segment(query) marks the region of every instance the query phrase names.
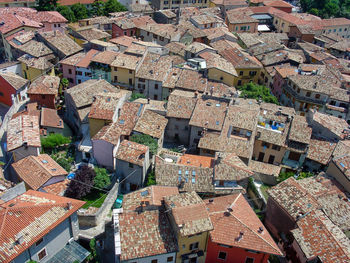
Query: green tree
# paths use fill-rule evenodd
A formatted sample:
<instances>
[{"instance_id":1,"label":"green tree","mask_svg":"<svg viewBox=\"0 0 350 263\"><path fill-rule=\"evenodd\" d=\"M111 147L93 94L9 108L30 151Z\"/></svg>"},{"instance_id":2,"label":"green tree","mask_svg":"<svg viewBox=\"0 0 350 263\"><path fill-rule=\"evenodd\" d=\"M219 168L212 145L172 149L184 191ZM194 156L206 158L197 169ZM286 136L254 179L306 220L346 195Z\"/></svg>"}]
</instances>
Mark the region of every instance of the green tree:
<instances>
[{"instance_id":1,"label":"green tree","mask_svg":"<svg viewBox=\"0 0 350 263\"><path fill-rule=\"evenodd\" d=\"M76 19L73 12L72 11L68 6L58 6L56 10L57 11L70 22L75 22L76 20Z\"/></svg>"},{"instance_id":2,"label":"green tree","mask_svg":"<svg viewBox=\"0 0 350 263\"><path fill-rule=\"evenodd\" d=\"M278 182L281 182L293 176L294 176L295 173L291 172L281 172L279 175L279 177L277 179Z\"/></svg>"},{"instance_id":3,"label":"green tree","mask_svg":"<svg viewBox=\"0 0 350 263\"><path fill-rule=\"evenodd\" d=\"M89 263L90 262L99 263L99 259L97 253L96 244L96 240L94 237L89 243L90 250L90 254L87 259Z\"/></svg>"},{"instance_id":4,"label":"green tree","mask_svg":"<svg viewBox=\"0 0 350 263\"><path fill-rule=\"evenodd\" d=\"M316 8L311 8L309 12L311 14L316 15L314 16L319 16L319 10Z\"/></svg>"},{"instance_id":5,"label":"green tree","mask_svg":"<svg viewBox=\"0 0 350 263\"><path fill-rule=\"evenodd\" d=\"M151 171L147 174L146 185L147 186L156 185L155 172L153 169L152 171Z\"/></svg>"},{"instance_id":6,"label":"green tree","mask_svg":"<svg viewBox=\"0 0 350 263\"><path fill-rule=\"evenodd\" d=\"M267 87L250 82L251 83L247 83L242 86L237 88L241 91L241 97L259 100L260 99L265 102L270 103L279 104L277 98L271 94L269 89Z\"/></svg>"},{"instance_id":7,"label":"green tree","mask_svg":"<svg viewBox=\"0 0 350 263\"><path fill-rule=\"evenodd\" d=\"M44 150L58 148L56 147L60 146L71 143L71 139L68 137L62 136L64 135L57 133L53 133L55 134L50 134L49 136L41 138L41 144Z\"/></svg>"},{"instance_id":8,"label":"green tree","mask_svg":"<svg viewBox=\"0 0 350 263\"><path fill-rule=\"evenodd\" d=\"M148 146L149 148L150 153L154 155L157 153L158 145L156 140L149 135L143 134L134 134L130 137L130 141L131 141Z\"/></svg>"},{"instance_id":9,"label":"green tree","mask_svg":"<svg viewBox=\"0 0 350 263\"><path fill-rule=\"evenodd\" d=\"M71 9L75 17L76 21L83 19L88 18L88 10L85 5L84 5L80 3L77 3L73 5L72 4Z\"/></svg>"},{"instance_id":10,"label":"green tree","mask_svg":"<svg viewBox=\"0 0 350 263\"><path fill-rule=\"evenodd\" d=\"M96 175L94 179L94 186L98 188L102 189L110 185L111 183L110 178L108 174L106 169L104 168L100 168L96 167L94 168Z\"/></svg>"},{"instance_id":11,"label":"green tree","mask_svg":"<svg viewBox=\"0 0 350 263\"><path fill-rule=\"evenodd\" d=\"M146 98L146 96L140 93L132 93L132 94L129 100L132 101L133 101L140 98Z\"/></svg>"},{"instance_id":12,"label":"green tree","mask_svg":"<svg viewBox=\"0 0 350 263\"><path fill-rule=\"evenodd\" d=\"M121 3L116 0L108 0L105 4L104 12L107 17L109 14L110 13L116 12L127 11L127 8L121 4Z\"/></svg>"},{"instance_id":13,"label":"green tree","mask_svg":"<svg viewBox=\"0 0 350 263\"><path fill-rule=\"evenodd\" d=\"M39 11L52 11L56 9L57 5L57 0L36 0L36 9Z\"/></svg>"},{"instance_id":14,"label":"green tree","mask_svg":"<svg viewBox=\"0 0 350 263\"><path fill-rule=\"evenodd\" d=\"M105 2L101 1L95 1L92 5L92 7L90 15L93 16L103 16L105 12L104 13L105 6Z\"/></svg>"}]
</instances>

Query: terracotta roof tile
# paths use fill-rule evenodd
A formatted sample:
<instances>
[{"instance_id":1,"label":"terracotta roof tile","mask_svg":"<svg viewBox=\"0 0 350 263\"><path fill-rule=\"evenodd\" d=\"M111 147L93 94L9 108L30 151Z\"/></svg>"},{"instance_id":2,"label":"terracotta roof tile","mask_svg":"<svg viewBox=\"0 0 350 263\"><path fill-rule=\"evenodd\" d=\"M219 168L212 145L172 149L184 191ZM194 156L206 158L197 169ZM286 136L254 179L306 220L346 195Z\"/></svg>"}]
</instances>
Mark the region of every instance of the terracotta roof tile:
<instances>
[{"instance_id":1,"label":"terracotta roof tile","mask_svg":"<svg viewBox=\"0 0 350 263\"><path fill-rule=\"evenodd\" d=\"M0 233L0 248L1 246L0 259L3 262L9 262L28 249L38 241L79 209L85 202L73 199L30 190L23 194L5 203L0 206L0 220L2 223L2 227ZM23 243L15 242L21 235L23 238Z\"/></svg>"},{"instance_id":2,"label":"terracotta roof tile","mask_svg":"<svg viewBox=\"0 0 350 263\"><path fill-rule=\"evenodd\" d=\"M258 218L242 194L237 194L235 195L230 195L219 197L210 200L205 200L206 206L209 212L210 218L213 224L214 229L210 233L211 241L216 243L260 252L268 254L278 255L282 255L282 253L267 230ZM228 211L228 207L232 209L232 211Z\"/></svg>"},{"instance_id":3,"label":"terracotta roof tile","mask_svg":"<svg viewBox=\"0 0 350 263\"><path fill-rule=\"evenodd\" d=\"M336 143L332 142L315 139L311 139L309 144L309 148L307 154L307 158L323 165L327 165L329 162L331 158L332 153L336 146Z\"/></svg>"},{"instance_id":4,"label":"terracotta roof tile","mask_svg":"<svg viewBox=\"0 0 350 263\"><path fill-rule=\"evenodd\" d=\"M18 90L25 86L29 81L30 80L25 79L18 75L12 72L3 72L5 73L0 73L0 78L2 78L7 82L16 90Z\"/></svg>"},{"instance_id":5,"label":"terracotta roof tile","mask_svg":"<svg viewBox=\"0 0 350 263\"><path fill-rule=\"evenodd\" d=\"M42 108L41 113L41 121L40 119L41 124L39 124L43 127L51 127L61 129L65 128L64 127L64 123L61 117L57 114L57 110L48 108Z\"/></svg>"},{"instance_id":6,"label":"terracotta roof tile","mask_svg":"<svg viewBox=\"0 0 350 263\"><path fill-rule=\"evenodd\" d=\"M143 167L146 153L149 151L149 147L141 144L126 140L123 140L120 144L117 151L115 158L130 163Z\"/></svg>"},{"instance_id":7,"label":"terracotta roof tile","mask_svg":"<svg viewBox=\"0 0 350 263\"><path fill-rule=\"evenodd\" d=\"M46 154L42 154L38 156L29 156L16 162L12 164L12 166L19 177L22 180L33 190L37 190L40 188L53 177L58 176L67 175L67 172L48 155Z\"/></svg>"},{"instance_id":8,"label":"terracotta roof tile","mask_svg":"<svg viewBox=\"0 0 350 263\"><path fill-rule=\"evenodd\" d=\"M58 90L60 82L60 78L55 76L43 75L36 79L30 86L27 92L27 94L41 94L58 95Z\"/></svg>"},{"instance_id":9,"label":"terracotta roof tile","mask_svg":"<svg viewBox=\"0 0 350 263\"><path fill-rule=\"evenodd\" d=\"M168 120L163 116L159 114L149 110L145 110L141 117L138 120L134 128L135 131L138 132L149 135L155 138L159 139L163 136Z\"/></svg>"},{"instance_id":10,"label":"terracotta roof tile","mask_svg":"<svg viewBox=\"0 0 350 263\"><path fill-rule=\"evenodd\" d=\"M7 134L7 151L11 151L16 149L20 147L25 143L29 146L37 147L41 147L39 127L39 120L37 116L21 115L9 121L8 125Z\"/></svg>"}]
</instances>

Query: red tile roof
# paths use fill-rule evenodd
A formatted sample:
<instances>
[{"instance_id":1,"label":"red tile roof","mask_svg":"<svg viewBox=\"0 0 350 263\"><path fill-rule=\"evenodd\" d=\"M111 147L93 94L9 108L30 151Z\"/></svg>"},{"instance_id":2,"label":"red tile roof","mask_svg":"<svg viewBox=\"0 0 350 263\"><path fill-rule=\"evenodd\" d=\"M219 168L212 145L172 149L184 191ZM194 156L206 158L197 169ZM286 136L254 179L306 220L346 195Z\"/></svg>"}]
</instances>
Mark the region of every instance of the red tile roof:
<instances>
[{"instance_id":1,"label":"red tile roof","mask_svg":"<svg viewBox=\"0 0 350 263\"><path fill-rule=\"evenodd\" d=\"M56 95L58 94L58 90L60 81L60 78L55 76L43 75L36 79L30 86L27 92L27 94L39 94Z\"/></svg>"},{"instance_id":2,"label":"red tile roof","mask_svg":"<svg viewBox=\"0 0 350 263\"><path fill-rule=\"evenodd\" d=\"M97 50L92 49L88 51L85 55L76 65L76 67L78 67L87 68L89 65L92 59L99 51Z\"/></svg>"},{"instance_id":3,"label":"red tile roof","mask_svg":"<svg viewBox=\"0 0 350 263\"><path fill-rule=\"evenodd\" d=\"M18 256L33 245L37 241L47 234L78 210L85 202L69 198L56 196L51 194L29 190L23 194L1 205L0 206L0 220L1 224L0 233L0 262L9 262ZM20 240L20 242L15 241Z\"/></svg>"},{"instance_id":4,"label":"red tile roof","mask_svg":"<svg viewBox=\"0 0 350 263\"><path fill-rule=\"evenodd\" d=\"M262 223L258 218L242 194L234 194L236 195L231 195L214 198L212 202L205 200L214 229L210 233L210 237L213 242L235 247L252 250L268 254L282 255L282 253ZM229 212L228 207L233 210Z\"/></svg>"},{"instance_id":5,"label":"red tile roof","mask_svg":"<svg viewBox=\"0 0 350 263\"><path fill-rule=\"evenodd\" d=\"M138 143L126 140L123 140L120 144L116 154L116 158L123 161L137 165L142 167L144 163L146 154L149 150L149 147Z\"/></svg>"},{"instance_id":6,"label":"red tile roof","mask_svg":"<svg viewBox=\"0 0 350 263\"><path fill-rule=\"evenodd\" d=\"M12 166L19 177L22 180L32 189L37 191L41 187L46 183L47 183L49 179L56 176L67 175L67 172L48 155L46 154L42 154L38 156L29 156L18 161L12 164Z\"/></svg>"},{"instance_id":7,"label":"red tile roof","mask_svg":"<svg viewBox=\"0 0 350 263\"><path fill-rule=\"evenodd\" d=\"M214 164L214 158L205 156L201 156L188 154L185 154L179 159L178 164L201 167L213 168Z\"/></svg>"},{"instance_id":8,"label":"red tile roof","mask_svg":"<svg viewBox=\"0 0 350 263\"><path fill-rule=\"evenodd\" d=\"M64 123L61 117L57 114L57 110L55 109L46 108L42 108L41 115L41 126L46 127L51 127L61 129L65 128L64 127Z\"/></svg>"}]
</instances>

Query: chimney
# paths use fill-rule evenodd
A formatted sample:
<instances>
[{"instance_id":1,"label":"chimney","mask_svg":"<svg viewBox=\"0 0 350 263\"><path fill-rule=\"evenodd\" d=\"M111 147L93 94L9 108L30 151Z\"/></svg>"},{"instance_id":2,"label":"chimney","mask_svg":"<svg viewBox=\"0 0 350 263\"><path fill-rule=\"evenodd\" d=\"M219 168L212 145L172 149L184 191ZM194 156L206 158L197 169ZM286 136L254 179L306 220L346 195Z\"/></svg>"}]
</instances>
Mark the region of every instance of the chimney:
<instances>
[{"instance_id":1,"label":"chimney","mask_svg":"<svg viewBox=\"0 0 350 263\"><path fill-rule=\"evenodd\" d=\"M150 98L148 96L147 100L147 104L150 104Z\"/></svg>"},{"instance_id":2,"label":"chimney","mask_svg":"<svg viewBox=\"0 0 350 263\"><path fill-rule=\"evenodd\" d=\"M195 91L194 94L194 98L198 98L198 91Z\"/></svg>"},{"instance_id":3,"label":"chimney","mask_svg":"<svg viewBox=\"0 0 350 263\"><path fill-rule=\"evenodd\" d=\"M242 231L240 231L240 233L238 237L236 239L237 243L238 242L243 238L244 232Z\"/></svg>"}]
</instances>

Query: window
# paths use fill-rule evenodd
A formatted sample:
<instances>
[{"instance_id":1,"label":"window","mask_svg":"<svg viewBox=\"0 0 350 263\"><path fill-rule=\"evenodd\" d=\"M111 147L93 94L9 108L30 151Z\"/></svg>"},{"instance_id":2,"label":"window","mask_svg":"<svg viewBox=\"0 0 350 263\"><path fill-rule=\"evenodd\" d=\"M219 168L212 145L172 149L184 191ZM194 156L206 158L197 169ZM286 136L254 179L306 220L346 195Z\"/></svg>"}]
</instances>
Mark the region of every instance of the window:
<instances>
[{"instance_id":1,"label":"window","mask_svg":"<svg viewBox=\"0 0 350 263\"><path fill-rule=\"evenodd\" d=\"M247 29L247 27L245 26L241 26L240 29L242 31L246 31Z\"/></svg>"},{"instance_id":2,"label":"window","mask_svg":"<svg viewBox=\"0 0 350 263\"><path fill-rule=\"evenodd\" d=\"M126 31L122 32L125 34L123 35L127 35L127 32Z\"/></svg>"},{"instance_id":3,"label":"window","mask_svg":"<svg viewBox=\"0 0 350 263\"><path fill-rule=\"evenodd\" d=\"M118 77L116 76L114 76L114 82L118 82Z\"/></svg>"},{"instance_id":4,"label":"window","mask_svg":"<svg viewBox=\"0 0 350 263\"><path fill-rule=\"evenodd\" d=\"M129 78L129 85L132 85L132 79Z\"/></svg>"},{"instance_id":5,"label":"window","mask_svg":"<svg viewBox=\"0 0 350 263\"><path fill-rule=\"evenodd\" d=\"M158 95L154 95L154 100L158 100Z\"/></svg>"},{"instance_id":6,"label":"window","mask_svg":"<svg viewBox=\"0 0 350 263\"><path fill-rule=\"evenodd\" d=\"M198 249L199 243L200 242L198 242L190 244L190 250L193 250Z\"/></svg>"},{"instance_id":7,"label":"window","mask_svg":"<svg viewBox=\"0 0 350 263\"><path fill-rule=\"evenodd\" d=\"M242 85L242 81L240 80L239 79L237 85L240 86Z\"/></svg>"},{"instance_id":8,"label":"window","mask_svg":"<svg viewBox=\"0 0 350 263\"><path fill-rule=\"evenodd\" d=\"M320 97L320 94L316 94L315 97L317 99L321 98Z\"/></svg>"},{"instance_id":9,"label":"window","mask_svg":"<svg viewBox=\"0 0 350 263\"><path fill-rule=\"evenodd\" d=\"M310 97L311 96L311 92L307 92L306 95L306 97Z\"/></svg>"},{"instance_id":10,"label":"window","mask_svg":"<svg viewBox=\"0 0 350 263\"><path fill-rule=\"evenodd\" d=\"M278 151L280 151L281 147L277 145L272 145L272 149Z\"/></svg>"},{"instance_id":11,"label":"window","mask_svg":"<svg viewBox=\"0 0 350 263\"><path fill-rule=\"evenodd\" d=\"M68 69L68 73L71 74L72 74L72 69Z\"/></svg>"},{"instance_id":12,"label":"window","mask_svg":"<svg viewBox=\"0 0 350 263\"><path fill-rule=\"evenodd\" d=\"M268 161L269 164L273 164L275 159L275 156L274 155L270 155Z\"/></svg>"},{"instance_id":13,"label":"window","mask_svg":"<svg viewBox=\"0 0 350 263\"><path fill-rule=\"evenodd\" d=\"M151 33L147 32L147 36L149 36L149 34Z\"/></svg>"},{"instance_id":14,"label":"window","mask_svg":"<svg viewBox=\"0 0 350 263\"><path fill-rule=\"evenodd\" d=\"M159 260L155 259L150 262L152 263L157 263L158 261Z\"/></svg>"},{"instance_id":15,"label":"window","mask_svg":"<svg viewBox=\"0 0 350 263\"><path fill-rule=\"evenodd\" d=\"M117 71L119 69L116 67L114 67L114 71Z\"/></svg>"},{"instance_id":16,"label":"window","mask_svg":"<svg viewBox=\"0 0 350 263\"><path fill-rule=\"evenodd\" d=\"M339 32L342 32L342 28L339 28Z\"/></svg>"},{"instance_id":17,"label":"window","mask_svg":"<svg viewBox=\"0 0 350 263\"><path fill-rule=\"evenodd\" d=\"M172 262L173 261L173 257L168 257L167 260L167 262Z\"/></svg>"},{"instance_id":18,"label":"window","mask_svg":"<svg viewBox=\"0 0 350 263\"><path fill-rule=\"evenodd\" d=\"M258 73L255 71L250 71L249 74L250 76L254 76Z\"/></svg>"},{"instance_id":19,"label":"window","mask_svg":"<svg viewBox=\"0 0 350 263\"><path fill-rule=\"evenodd\" d=\"M68 81L71 83L73 83L73 79L72 78L68 78Z\"/></svg>"},{"instance_id":20,"label":"window","mask_svg":"<svg viewBox=\"0 0 350 263\"><path fill-rule=\"evenodd\" d=\"M37 246L38 246L43 242L43 238L39 239L35 244Z\"/></svg>"},{"instance_id":21,"label":"window","mask_svg":"<svg viewBox=\"0 0 350 263\"><path fill-rule=\"evenodd\" d=\"M236 26L235 30L238 31L238 26Z\"/></svg>"},{"instance_id":22,"label":"window","mask_svg":"<svg viewBox=\"0 0 350 263\"><path fill-rule=\"evenodd\" d=\"M164 5L168 5L168 1L164 1Z\"/></svg>"},{"instance_id":23,"label":"window","mask_svg":"<svg viewBox=\"0 0 350 263\"><path fill-rule=\"evenodd\" d=\"M270 147L270 144L265 142L264 143L263 141L262 146L268 148Z\"/></svg>"},{"instance_id":24,"label":"window","mask_svg":"<svg viewBox=\"0 0 350 263\"><path fill-rule=\"evenodd\" d=\"M239 75L242 76L243 76L243 71L240 71Z\"/></svg>"},{"instance_id":25,"label":"window","mask_svg":"<svg viewBox=\"0 0 350 263\"><path fill-rule=\"evenodd\" d=\"M336 29L334 29L333 32L336 32Z\"/></svg>"},{"instance_id":26,"label":"window","mask_svg":"<svg viewBox=\"0 0 350 263\"><path fill-rule=\"evenodd\" d=\"M197 135L200 136L202 135L202 131L198 131Z\"/></svg>"},{"instance_id":27,"label":"window","mask_svg":"<svg viewBox=\"0 0 350 263\"><path fill-rule=\"evenodd\" d=\"M297 93L300 93L300 88L298 88Z\"/></svg>"},{"instance_id":28,"label":"window","mask_svg":"<svg viewBox=\"0 0 350 263\"><path fill-rule=\"evenodd\" d=\"M158 84L155 84L155 89L158 90Z\"/></svg>"},{"instance_id":29,"label":"window","mask_svg":"<svg viewBox=\"0 0 350 263\"><path fill-rule=\"evenodd\" d=\"M254 258L246 258L246 259L245 263L254 263Z\"/></svg>"},{"instance_id":30,"label":"window","mask_svg":"<svg viewBox=\"0 0 350 263\"><path fill-rule=\"evenodd\" d=\"M40 96L43 98L41 99L45 99L45 95Z\"/></svg>"},{"instance_id":31,"label":"window","mask_svg":"<svg viewBox=\"0 0 350 263\"><path fill-rule=\"evenodd\" d=\"M133 168L134 167L133 163L129 163L129 168Z\"/></svg>"},{"instance_id":32,"label":"window","mask_svg":"<svg viewBox=\"0 0 350 263\"><path fill-rule=\"evenodd\" d=\"M0 96L4 96L4 93L2 92L0 92Z\"/></svg>"},{"instance_id":33,"label":"window","mask_svg":"<svg viewBox=\"0 0 350 263\"><path fill-rule=\"evenodd\" d=\"M129 70L129 74L132 74L132 70Z\"/></svg>"},{"instance_id":34,"label":"window","mask_svg":"<svg viewBox=\"0 0 350 263\"><path fill-rule=\"evenodd\" d=\"M47 256L46 249L45 248L41 250L37 255L38 255L38 259L41 260L45 258Z\"/></svg>"},{"instance_id":35,"label":"window","mask_svg":"<svg viewBox=\"0 0 350 263\"><path fill-rule=\"evenodd\" d=\"M54 28L55 27L58 25L54 24Z\"/></svg>"},{"instance_id":36,"label":"window","mask_svg":"<svg viewBox=\"0 0 350 263\"><path fill-rule=\"evenodd\" d=\"M76 71L77 76L78 75L82 75L82 72L80 71Z\"/></svg>"},{"instance_id":37,"label":"window","mask_svg":"<svg viewBox=\"0 0 350 263\"><path fill-rule=\"evenodd\" d=\"M220 251L218 255L218 259L225 260L227 255L226 252L222 252Z\"/></svg>"}]
</instances>

